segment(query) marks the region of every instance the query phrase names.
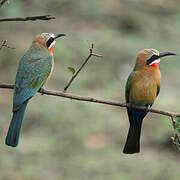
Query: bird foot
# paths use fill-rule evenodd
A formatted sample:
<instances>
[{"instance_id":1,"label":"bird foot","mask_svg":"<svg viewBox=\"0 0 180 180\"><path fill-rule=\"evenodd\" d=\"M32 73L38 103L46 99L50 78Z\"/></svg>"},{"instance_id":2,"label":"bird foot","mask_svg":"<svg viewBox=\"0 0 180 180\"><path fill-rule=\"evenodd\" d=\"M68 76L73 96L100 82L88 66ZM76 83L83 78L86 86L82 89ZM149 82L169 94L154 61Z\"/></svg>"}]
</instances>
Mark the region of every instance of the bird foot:
<instances>
[{"instance_id":1,"label":"bird foot","mask_svg":"<svg viewBox=\"0 0 180 180\"><path fill-rule=\"evenodd\" d=\"M146 105L146 109L149 110L150 109L152 105Z\"/></svg>"},{"instance_id":2,"label":"bird foot","mask_svg":"<svg viewBox=\"0 0 180 180\"><path fill-rule=\"evenodd\" d=\"M41 94L42 95L44 95L43 91L47 90L46 89L42 87L41 87L39 91Z\"/></svg>"}]
</instances>

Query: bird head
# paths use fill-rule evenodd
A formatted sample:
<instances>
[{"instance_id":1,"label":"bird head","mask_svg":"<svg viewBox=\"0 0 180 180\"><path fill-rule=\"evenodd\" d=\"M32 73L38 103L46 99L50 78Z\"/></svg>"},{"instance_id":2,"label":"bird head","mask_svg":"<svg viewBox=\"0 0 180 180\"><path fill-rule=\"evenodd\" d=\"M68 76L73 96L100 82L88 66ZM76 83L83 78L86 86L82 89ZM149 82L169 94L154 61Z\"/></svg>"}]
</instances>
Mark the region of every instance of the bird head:
<instances>
[{"instance_id":1,"label":"bird head","mask_svg":"<svg viewBox=\"0 0 180 180\"><path fill-rule=\"evenodd\" d=\"M56 42L56 39L60 37L65 36L65 34L60 34L44 33L40 33L42 34L37 35L34 40L33 43L33 44L37 44L43 47L48 49L51 53L53 53L53 49Z\"/></svg>"},{"instance_id":2,"label":"bird head","mask_svg":"<svg viewBox=\"0 0 180 180\"><path fill-rule=\"evenodd\" d=\"M145 67L150 66L159 68L158 67L158 66L160 62L160 58L162 58L166 56L175 55L177 54L170 52L159 52L158 50L154 49L150 48L152 49L144 49L139 51L137 55L136 64L139 67Z\"/></svg>"}]
</instances>

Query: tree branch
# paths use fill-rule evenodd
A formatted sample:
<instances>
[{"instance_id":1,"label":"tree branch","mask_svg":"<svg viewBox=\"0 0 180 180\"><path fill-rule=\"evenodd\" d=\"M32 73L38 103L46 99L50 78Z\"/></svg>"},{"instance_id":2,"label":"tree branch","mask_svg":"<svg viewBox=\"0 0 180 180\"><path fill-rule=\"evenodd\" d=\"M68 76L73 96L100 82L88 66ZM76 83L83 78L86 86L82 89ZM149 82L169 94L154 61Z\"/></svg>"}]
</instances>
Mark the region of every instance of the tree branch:
<instances>
[{"instance_id":1,"label":"tree branch","mask_svg":"<svg viewBox=\"0 0 180 180\"><path fill-rule=\"evenodd\" d=\"M4 22L15 21L29 21L44 20L48 20L55 19L55 17L50 15L44 15L40 16L36 16L24 17L14 17L0 18L0 22Z\"/></svg>"},{"instance_id":2,"label":"tree branch","mask_svg":"<svg viewBox=\"0 0 180 180\"><path fill-rule=\"evenodd\" d=\"M98 57L99 58L104 56L93 53L94 44L91 44L91 47L89 49L89 55L88 56L80 67L75 73L64 88L64 91L65 93L73 81L80 72L82 69L87 63L89 59L93 56Z\"/></svg>"},{"instance_id":3,"label":"tree branch","mask_svg":"<svg viewBox=\"0 0 180 180\"><path fill-rule=\"evenodd\" d=\"M175 134L174 132L174 137L171 137L173 143L176 149L176 150L180 152L180 138L177 131L177 124L176 117L178 116L173 116L171 117L172 123L172 124Z\"/></svg>"},{"instance_id":4,"label":"tree branch","mask_svg":"<svg viewBox=\"0 0 180 180\"><path fill-rule=\"evenodd\" d=\"M0 0L0 7L7 2L8 3L10 2L7 0Z\"/></svg>"},{"instance_id":5,"label":"tree branch","mask_svg":"<svg viewBox=\"0 0 180 180\"><path fill-rule=\"evenodd\" d=\"M161 110L150 108L142 107L120 102L108 100L95 98L93 97L89 97L83 96L67 93L65 93L61 91L57 91L41 89L40 88L39 93L47 95L56 96L71 99L72 101L72 99L80 101L92 102L93 103L109 105L113 106L122 107L131 107L137 109L141 109L146 110L149 112L158 114L170 117L171 118L173 127L175 132L174 137L171 137L173 143L176 149L176 150L180 152L180 139L178 133L177 134L176 119L178 117L180 117L180 113L175 113ZM2 83L0 83L0 88L9 89L14 89L14 85L10 84Z\"/></svg>"},{"instance_id":6,"label":"tree branch","mask_svg":"<svg viewBox=\"0 0 180 180\"><path fill-rule=\"evenodd\" d=\"M11 49L16 49L7 45L7 40L3 40L2 44L0 46L0 50L4 47Z\"/></svg>"},{"instance_id":7,"label":"tree branch","mask_svg":"<svg viewBox=\"0 0 180 180\"><path fill-rule=\"evenodd\" d=\"M0 51L6 44L7 40L4 40L0 46Z\"/></svg>"},{"instance_id":8,"label":"tree branch","mask_svg":"<svg viewBox=\"0 0 180 180\"><path fill-rule=\"evenodd\" d=\"M122 102L108 100L95 98L93 97L82 96L68 93L65 93L61 91L57 91L41 89L40 91L39 89L39 93L47 95L63 97L63 98L67 98L76 100L81 101L85 101L95 103L108 105L120 107L131 107L136 109L140 109L147 110L149 112L159 114L173 118L176 117L180 117L180 113L176 113L160 110L155 109L151 108L147 109L146 107L141 106L137 106L125 103L120 103ZM11 84L1 83L0 84L0 88L9 89L13 89L14 87L15 86Z\"/></svg>"}]
</instances>

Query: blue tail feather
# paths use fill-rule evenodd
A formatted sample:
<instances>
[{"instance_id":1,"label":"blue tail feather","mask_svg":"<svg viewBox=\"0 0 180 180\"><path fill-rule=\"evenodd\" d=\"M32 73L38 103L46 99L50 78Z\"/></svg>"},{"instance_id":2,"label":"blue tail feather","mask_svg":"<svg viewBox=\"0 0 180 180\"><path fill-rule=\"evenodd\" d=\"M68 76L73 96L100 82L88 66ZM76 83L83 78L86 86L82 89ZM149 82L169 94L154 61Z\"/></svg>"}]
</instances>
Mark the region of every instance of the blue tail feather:
<instances>
[{"instance_id":1,"label":"blue tail feather","mask_svg":"<svg viewBox=\"0 0 180 180\"><path fill-rule=\"evenodd\" d=\"M131 122L132 121L136 121L138 123L139 122L140 123L146 115L147 113L147 111L146 110L142 110L138 109L128 108L127 111L128 111L129 121Z\"/></svg>"},{"instance_id":2,"label":"blue tail feather","mask_svg":"<svg viewBox=\"0 0 180 180\"><path fill-rule=\"evenodd\" d=\"M146 116L147 112L146 110L140 110L131 108L127 108L129 119L130 125L128 134L125 146L124 147L123 153L130 154L136 153L140 152L140 140L141 130L143 119Z\"/></svg>"},{"instance_id":3,"label":"blue tail feather","mask_svg":"<svg viewBox=\"0 0 180 180\"><path fill-rule=\"evenodd\" d=\"M6 145L14 147L16 147L18 144L20 133L22 123L24 118L24 114L27 106L27 102L29 101L27 101L22 104L22 105L18 110L13 112L13 116L10 124L8 132L6 138L6 142L5 140Z\"/></svg>"}]
</instances>

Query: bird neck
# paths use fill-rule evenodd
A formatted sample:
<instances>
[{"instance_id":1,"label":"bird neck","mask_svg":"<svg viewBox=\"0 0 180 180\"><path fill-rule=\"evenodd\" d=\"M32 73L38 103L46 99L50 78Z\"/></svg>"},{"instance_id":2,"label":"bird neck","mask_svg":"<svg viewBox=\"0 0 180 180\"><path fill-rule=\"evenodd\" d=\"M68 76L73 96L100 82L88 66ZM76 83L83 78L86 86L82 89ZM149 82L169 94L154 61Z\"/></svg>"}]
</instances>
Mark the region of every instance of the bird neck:
<instances>
[{"instance_id":1,"label":"bird neck","mask_svg":"<svg viewBox=\"0 0 180 180\"><path fill-rule=\"evenodd\" d=\"M49 50L52 56L53 54L54 45L52 46L51 47Z\"/></svg>"},{"instance_id":2,"label":"bird neck","mask_svg":"<svg viewBox=\"0 0 180 180\"><path fill-rule=\"evenodd\" d=\"M159 67L159 63L155 63L151 65L153 67L158 69Z\"/></svg>"}]
</instances>

